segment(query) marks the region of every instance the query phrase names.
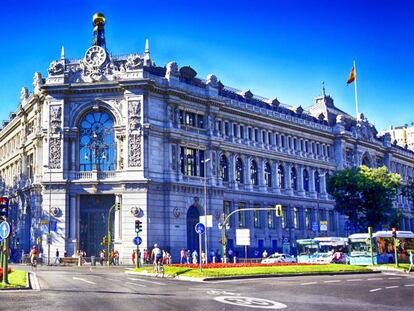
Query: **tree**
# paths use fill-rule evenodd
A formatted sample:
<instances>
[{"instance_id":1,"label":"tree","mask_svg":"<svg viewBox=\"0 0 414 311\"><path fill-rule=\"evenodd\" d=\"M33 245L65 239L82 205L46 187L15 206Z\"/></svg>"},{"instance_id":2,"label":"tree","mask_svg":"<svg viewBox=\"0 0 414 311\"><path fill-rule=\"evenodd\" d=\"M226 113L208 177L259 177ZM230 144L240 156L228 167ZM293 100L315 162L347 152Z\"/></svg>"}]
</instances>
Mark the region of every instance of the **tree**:
<instances>
[{"instance_id":1,"label":"tree","mask_svg":"<svg viewBox=\"0 0 414 311\"><path fill-rule=\"evenodd\" d=\"M361 232L365 232L368 226L376 228L381 224L386 224L390 226L398 225L401 215L393 206L393 202L400 186L400 175L388 172L385 166L378 168L369 168L366 166L348 168L336 172L327 179L327 189L329 194L333 196L336 202L335 210L342 214L347 216L352 224Z\"/></svg>"},{"instance_id":2,"label":"tree","mask_svg":"<svg viewBox=\"0 0 414 311\"><path fill-rule=\"evenodd\" d=\"M411 211L414 216L414 180L412 177L408 177L407 181L405 184L401 185L401 194L407 198L410 203L411 201Z\"/></svg>"}]
</instances>

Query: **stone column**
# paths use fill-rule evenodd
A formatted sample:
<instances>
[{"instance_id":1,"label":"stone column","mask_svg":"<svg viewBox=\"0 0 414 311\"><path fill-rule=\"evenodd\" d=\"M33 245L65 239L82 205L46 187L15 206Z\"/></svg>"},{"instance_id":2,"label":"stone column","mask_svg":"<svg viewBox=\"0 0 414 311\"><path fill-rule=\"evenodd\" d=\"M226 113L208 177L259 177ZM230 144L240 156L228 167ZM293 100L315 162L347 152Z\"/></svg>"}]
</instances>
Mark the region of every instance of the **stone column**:
<instances>
[{"instance_id":1,"label":"stone column","mask_svg":"<svg viewBox=\"0 0 414 311\"><path fill-rule=\"evenodd\" d=\"M251 160L253 160L249 157L244 157L244 173L245 171L244 177L245 189L251 191L253 188L253 186L251 182L251 175L250 168Z\"/></svg>"},{"instance_id":2,"label":"stone column","mask_svg":"<svg viewBox=\"0 0 414 311\"><path fill-rule=\"evenodd\" d=\"M309 193L310 197L316 198L315 183L315 169L313 168L309 168L308 172L309 174Z\"/></svg>"},{"instance_id":3,"label":"stone column","mask_svg":"<svg viewBox=\"0 0 414 311\"><path fill-rule=\"evenodd\" d=\"M70 141L71 158L70 160L70 169L72 172L76 171L76 145L77 140L76 138L76 134L72 135L71 134Z\"/></svg>"},{"instance_id":4,"label":"stone column","mask_svg":"<svg viewBox=\"0 0 414 311\"><path fill-rule=\"evenodd\" d=\"M275 193L280 194L280 189L278 171L278 167L279 163L277 161L273 161L271 162L272 176L272 191Z\"/></svg>"},{"instance_id":5,"label":"stone column","mask_svg":"<svg viewBox=\"0 0 414 311\"><path fill-rule=\"evenodd\" d=\"M291 164L287 163L284 167L285 173L285 184L286 194L291 195L293 195L293 190L291 186Z\"/></svg>"},{"instance_id":6,"label":"stone column","mask_svg":"<svg viewBox=\"0 0 414 311\"><path fill-rule=\"evenodd\" d=\"M236 161L236 157L234 154L230 154L229 159L228 157L229 165L229 183L230 187L234 189L238 189L238 184L236 181L236 169L235 165Z\"/></svg>"},{"instance_id":7,"label":"stone column","mask_svg":"<svg viewBox=\"0 0 414 311\"><path fill-rule=\"evenodd\" d=\"M258 159L257 164L258 162L258 180L259 190L265 192L267 189L267 187L265 183L264 172L264 162L266 162L262 159Z\"/></svg>"},{"instance_id":8,"label":"stone column","mask_svg":"<svg viewBox=\"0 0 414 311\"><path fill-rule=\"evenodd\" d=\"M320 189L321 199L327 199L326 182L326 171L322 171L324 172L320 172Z\"/></svg>"},{"instance_id":9,"label":"stone column","mask_svg":"<svg viewBox=\"0 0 414 311\"><path fill-rule=\"evenodd\" d=\"M303 173L304 167L302 166L297 166L296 168L297 172L297 176L298 190L298 195L303 196L305 195L303 180Z\"/></svg>"}]
</instances>

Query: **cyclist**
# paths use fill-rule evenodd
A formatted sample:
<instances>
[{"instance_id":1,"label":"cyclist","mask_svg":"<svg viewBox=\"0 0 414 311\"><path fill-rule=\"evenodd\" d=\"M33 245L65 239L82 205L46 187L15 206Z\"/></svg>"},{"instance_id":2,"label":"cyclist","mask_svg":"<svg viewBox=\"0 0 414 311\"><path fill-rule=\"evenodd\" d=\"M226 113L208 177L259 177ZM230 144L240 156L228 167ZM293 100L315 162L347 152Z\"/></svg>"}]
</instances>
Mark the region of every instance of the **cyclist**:
<instances>
[{"instance_id":1,"label":"cyclist","mask_svg":"<svg viewBox=\"0 0 414 311\"><path fill-rule=\"evenodd\" d=\"M154 248L152 249L151 256L152 260L153 258L154 270L155 268L157 273L159 271L159 267L162 259L162 252L160 248L159 249L158 244L154 244Z\"/></svg>"},{"instance_id":2,"label":"cyclist","mask_svg":"<svg viewBox=\"0 0 414 311\"><path fill-rule=\"evenodd\" d=\"M30 252L30 261L32 266L34 267L38 266L37 265L38 252L36 246L33 246L33 247Z\"/></svg>"}]
</instances>

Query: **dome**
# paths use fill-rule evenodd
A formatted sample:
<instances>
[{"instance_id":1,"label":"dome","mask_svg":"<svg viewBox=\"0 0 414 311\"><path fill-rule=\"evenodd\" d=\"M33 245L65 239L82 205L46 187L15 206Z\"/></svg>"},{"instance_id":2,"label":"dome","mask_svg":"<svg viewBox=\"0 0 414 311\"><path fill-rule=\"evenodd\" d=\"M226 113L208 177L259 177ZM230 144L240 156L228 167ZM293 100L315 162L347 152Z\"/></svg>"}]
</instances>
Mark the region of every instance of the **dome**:
<instances>
[{"instance_id":1,"label":"dome","mask_svg":"<svg viewBox=\"0 0 414 311\"><path fill-rule=\"evenodd\" d=\"M94 25L105 24L105 16L101 13L98 12L93 15L93 23Z\"/></svg>"}]
</instances>

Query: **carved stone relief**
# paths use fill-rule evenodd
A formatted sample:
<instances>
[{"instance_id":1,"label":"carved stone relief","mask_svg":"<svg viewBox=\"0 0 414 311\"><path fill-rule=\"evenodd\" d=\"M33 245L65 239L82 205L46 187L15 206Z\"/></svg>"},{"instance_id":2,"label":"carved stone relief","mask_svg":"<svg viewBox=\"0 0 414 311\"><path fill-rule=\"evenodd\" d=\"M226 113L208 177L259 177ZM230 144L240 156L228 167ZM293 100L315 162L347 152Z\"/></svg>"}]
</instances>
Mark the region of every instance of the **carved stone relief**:
<instances>
[{"instance_id":1,"label":"carved stone relief","mask_svg":"<svg viewBox=\"0 0 414 311\"><path fill-rule=\"evenodd\" d=\"M129 117L128 124L129 128L128 130L129 134L128 141L128 163L129 167L142 167L142 158L141 137L142 133L141 124L141 101L137 100L138 101L130 101L128 104L128 119Z\"/></svg>"},{"instance_id":2,"label":"carved stone relief","mask_svg":"<svg viewBox=\"0 0 414 311\"><path fill-rule=\"evenodd\" d=\"M50 165L50 169L60 169L61 167L61 139L59 138L50 138L49 143L49 153Z\"/></svg>"},{"instance_id":3,"label":"carved stone relief","mask_svg":"<svg viewBox=\"0 0 414 311\"><path fill-rule=\"evenodd\" d=\"M50 132L51 134L55 134L58 133L61 127L61 110L62 110L61 106L50 106L50 114L49 118L50 122Z\"/></svg>"}]
</instances>

